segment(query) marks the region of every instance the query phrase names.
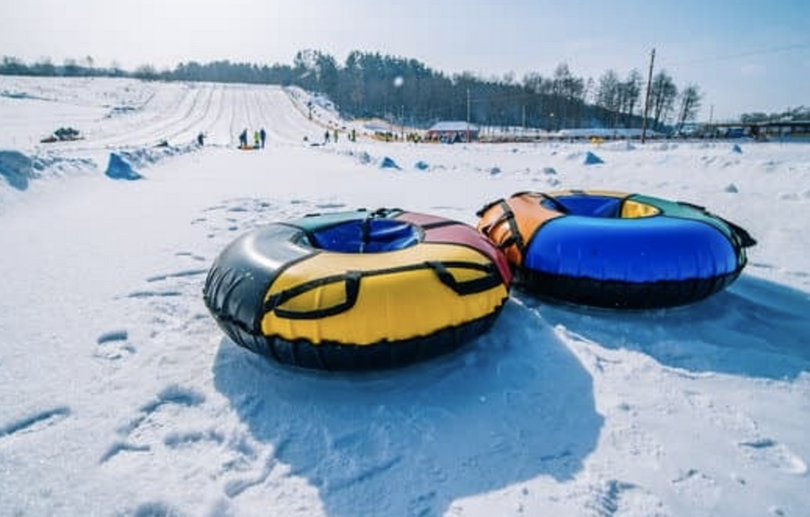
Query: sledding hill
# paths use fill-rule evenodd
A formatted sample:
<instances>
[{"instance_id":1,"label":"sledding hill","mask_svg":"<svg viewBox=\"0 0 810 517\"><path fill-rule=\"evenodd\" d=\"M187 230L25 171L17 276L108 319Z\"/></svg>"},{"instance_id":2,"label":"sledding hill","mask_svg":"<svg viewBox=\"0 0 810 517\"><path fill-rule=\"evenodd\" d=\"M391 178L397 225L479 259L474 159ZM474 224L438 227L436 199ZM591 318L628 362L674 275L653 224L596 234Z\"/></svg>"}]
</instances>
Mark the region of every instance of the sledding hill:
<instances>
[{"instance_id":1,"label":"sledding hill","mask_svg":"<svg viewBox=\"0 0 810 517\"><path fill-rule=\"evenodd\" d=\"M323 132L322 110L317 111L318 118L310 122L306 109L307 95L298 90L290 91L275 86L214 84L210 83L152 83L126 79L48 79L44 81L31 78L0 77L0 100L6 129L0 136L0 148L14 148L29 151L37 148L70 151L86 151L116 148L140 148L159 144L184 145L194 141L200 132L206 135L206 143L213 145L236 146L238 133L246 128L251 132L263 127L268 131L268 138L277 143L300 143L304 137L319 139ZM58 142L45 146L39 144L42 138L62 126L76 127L84 138L73 142Z\"/></svg>"}]
</instances>

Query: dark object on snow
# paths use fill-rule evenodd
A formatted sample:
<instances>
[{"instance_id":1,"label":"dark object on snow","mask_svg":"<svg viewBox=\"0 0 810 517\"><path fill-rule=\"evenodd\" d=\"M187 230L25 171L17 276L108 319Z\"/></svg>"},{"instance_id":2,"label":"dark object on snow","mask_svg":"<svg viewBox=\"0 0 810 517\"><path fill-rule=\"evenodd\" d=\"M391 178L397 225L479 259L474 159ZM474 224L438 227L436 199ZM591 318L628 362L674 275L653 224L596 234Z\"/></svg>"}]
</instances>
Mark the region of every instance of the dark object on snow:
<instances>
[{"instance_id":1,"label":"dark object on snow","mask_svg":"<svg viewBox=\"0 0 810 517\"><path fill-rule=\"evenodd\" d=\"M388 157L384 157L384 158L380 166L382 168L386 168L401 169L398 165L392 158Z\"/></svg>"},{"instance_id":2,"label":"dark object on snow","mask_svg":"<svg viewBox=\"0 0 810 517\"><path fill-rule=\"evenodd\" d=\"M583 163L586 165L592 165L601 164L605 162L600 158L600 157L593 153L589 151L586 154L585 158Z\"/></svg>"},{"instance_id":3,"label":"dark object on snow","mask_svg":"<svg viewBox=\"0 0 810 517\"><path fill-rule=\"evenodd\" d=\"M39 142L44 143L51 143L61 141L73 141L78 140L82 138L80 132L74 128L70 127L61 127L52 133L54 134L44 138Z\"/></svg>"},{"instance_id":4,"label":"dark object on snow","mask_svg":"<svg viewBox=\"0 0 810 517\"><path fill-rule=\"evenodd\" d=\"M116 153L110 153L109 162L105 174L112 179L131 180L137 180L142 179L142 175L133 170L131 165L126 160Z\"/></svg>"}]
</instances>

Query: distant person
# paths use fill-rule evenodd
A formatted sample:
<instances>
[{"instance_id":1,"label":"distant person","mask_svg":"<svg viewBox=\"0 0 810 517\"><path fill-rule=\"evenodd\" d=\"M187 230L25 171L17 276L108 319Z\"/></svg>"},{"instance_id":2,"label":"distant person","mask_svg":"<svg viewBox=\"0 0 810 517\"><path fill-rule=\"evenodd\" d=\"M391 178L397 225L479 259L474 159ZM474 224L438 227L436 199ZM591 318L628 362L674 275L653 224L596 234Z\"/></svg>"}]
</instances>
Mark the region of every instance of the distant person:
<instances>
[{"instance_id":1,"label":"distant person","mask_svg":"<svg viewBox=\"0 0 810 517\"><path fill-rule=\"evenodd\" d=\"M325 143L329 143L330 139L330 134L328 129L327 129L324 134L324 141Z\"/></svg>"},{"instance_id":2,"label":"distant person","mask_svg":"<svg viewBox=\"0 0 810 517\"><path fill-rule=\"evenodd\" d=\"M240 144L240 148L246 148L247 146L247 129L245 129L240 133L239 138Z\"/></svg>"},{"instance_id":3,"label":"distant person","mask_svg":"<svg viewBox=\"0 0 810 517\"><path fill-rule=\"evenodd\" d=\"M258 131L254 131L254 148L258 149L260 147L261 143L260 136L260 132Z\"/></svg>"},{"instance_id":4,"label":"distant person","mask_svg":"<svg viewBox=\"0 0 810 517\"><path fill-rule=\"evenodd\" d=\"M200 147L204 146L204 141L205 137L204 133L200 132L197 137L197 142Z\"/></svg>"},{"instance_id":5,"label":"distant person","mask_svg":"<svg viewBox=\"0 0 810 517\"><path fill-rule=\"evenodd\" d=\"M266 132L264 128L261 128L259 132L260 139L261 143L261 148L263 149L265 148L266 136L267 136Z\"/></svg>"},{"instance_id":6,"label":"distant person","mask_svg":"<svg viewBox=\"0 0 810 517\"><path fill-rule=\"evenodd\" d=\"M334 142L337 143L338 141L338 136L339 134L337 129L335 129L333 134Z\"/></svg>"}]
</instances>

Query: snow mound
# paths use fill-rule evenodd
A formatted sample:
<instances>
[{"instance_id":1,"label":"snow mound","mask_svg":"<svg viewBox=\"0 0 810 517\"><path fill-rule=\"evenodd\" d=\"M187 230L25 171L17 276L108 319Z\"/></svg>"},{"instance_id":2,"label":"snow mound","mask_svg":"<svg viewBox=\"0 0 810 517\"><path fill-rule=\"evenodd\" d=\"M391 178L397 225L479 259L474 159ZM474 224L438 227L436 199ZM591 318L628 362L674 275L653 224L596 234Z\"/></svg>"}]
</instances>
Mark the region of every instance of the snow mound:
<instances>
[{"instance_id":1,"label":"snow mound","mask_svg":"<svg viewBox=\"0 0 810 517\"><path fill-rule=\"evenodd\" d=\"M4 150L0 152L0 177L3 177L10 186L18 190L26 190L29 185L29 179L34 176L33 160L29 157L18 151L8 151Z\"/></svg>"},{"instance_id":2,"label":"snow mound","mask_svg":"<svg viewBox=\"0 0 810 517\"><path fill-rule=\"evenodd\" d=\"M89 158L71 158L52 153L44 153L38 156L29 156L17 150L0 150L0 179L0 190L3 190L3 180L13 189L20 191L28 190L31 181L47 177L59 177L76 172L96 170L96 164Z\"/></svg>"},{"instance_id":3,"label":"snow mound","mask_svg":"<svg viewBox=\"0 0 810 517\"><path fill-rule=\"evenodd\" d=\"M599 156L590 151L587 151L583 163L585 165L590 165L603 164L604 162Z\"/></svg>"},{"instance_id":4,"label":"snow mound","mask_svg":"<svg viewBox=\"0 0 810 517\"><path fill-rule=\"evenodd\" d=\"M153 147L141 148L111 153L107 168L105 174L111 178L132 180L141 179L142 175L135 171L136 169L156 164L168 158L199 150L197 144L191 143L181 146L175 146L162 143Z\"/></svg>"},{"instance_id":5,"label":"snow mound","mask_svg":"<svg viewBox=\"0 0 810 517\"><path fill-rule=\"evenodd\" d=\"M380 165L380 168L390 168L399 170L400 168L398 164L391 158L386 156L387 157L384 157Z\"/></svg>"},{"instance_id":6,"label":"snow mound","mask_svg":"<svg viewBox=\"0 0 810 517\"><path fill-rule=\"evenodd\" d=\"M113 179L132 180L138 180L144 177L134 170L129 162L119 154L111 153L109 157L109 160L105 175Z\"/></svg>"}]
</instances>

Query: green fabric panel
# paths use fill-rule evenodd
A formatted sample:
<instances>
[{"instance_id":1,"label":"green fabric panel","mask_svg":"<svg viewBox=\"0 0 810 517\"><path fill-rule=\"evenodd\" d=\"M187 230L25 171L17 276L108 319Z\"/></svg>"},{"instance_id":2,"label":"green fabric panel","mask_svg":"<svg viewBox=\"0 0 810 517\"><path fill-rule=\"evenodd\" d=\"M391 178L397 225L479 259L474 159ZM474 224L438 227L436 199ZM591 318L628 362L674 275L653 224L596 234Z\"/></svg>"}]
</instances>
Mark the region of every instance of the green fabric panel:
<instances>
[{"instance_id":1,"label":"green fabric panel","mask_svg":"<svg viewBox=\"0 0 810 517\"><path fill-rule=\"evenodd\" d=\"M699 209L697 206L692 206L660 198L638 194L634 194L627 198L641 203L645 203L657 207L662 211L662 215L669 217L694 220L703 222L712 225L720 231L733 243L736 242L730 228L725 222L704 210Z\"/></svg>"}]
</instances>

